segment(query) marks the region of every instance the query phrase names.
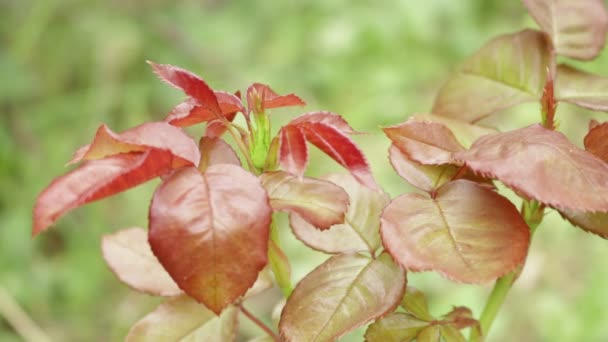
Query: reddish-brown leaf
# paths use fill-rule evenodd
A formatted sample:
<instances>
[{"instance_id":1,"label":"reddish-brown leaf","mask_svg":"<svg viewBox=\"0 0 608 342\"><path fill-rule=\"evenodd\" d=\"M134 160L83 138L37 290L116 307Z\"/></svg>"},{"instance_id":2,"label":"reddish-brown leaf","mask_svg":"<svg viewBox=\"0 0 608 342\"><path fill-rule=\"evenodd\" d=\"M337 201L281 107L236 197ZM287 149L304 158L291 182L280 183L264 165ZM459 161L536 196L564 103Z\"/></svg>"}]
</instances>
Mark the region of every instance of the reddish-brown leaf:
<instances>
[{"instance_id":1,"label":"reddish-brown leaf","mask_svg":"<svg viewBox=\"0 0 608 342\"><path fill-rule=\"evenodd\" d=\"M608 239L608 212L580 212L569 210L561 210L560 214L572 224L586 231L597 235L605 239Z\"/></svg>"},{"instance_id":2,"label":"reddish-brown leaf","mask_svg":"<svg viewBox=\"0 0 608 342\"><path fill-rule=\"evenodd\" d=\"M364 186L348 174L333 174L323 178L342 187L348 194L350 202L344 223L334 225L323 231L316 228L297 214L290 215L290 224L297 238L310 247L328 253L344 253L364 251L374 253L381 245L380 237L378 232L380 214L390 199L384 192L370 189Z\"/></svg>"},{"instance_id":3,"label":"reddish-brown leaf","mask_svg":"<svg viewBox=\"0 0 608 342\"><path fill-rule=\"evenodd\" d=\"M217 119L217 115L205 106L200 104L200 102L193 98L190 98L175 107L164 120L172 125L182 127L189 126L203 122L209 122ZM230 93L222 91L214 91L221 110L221 112L224 116L233 118L236 113L240 112L244 113L246 112L239 98Z\"/></svg>"},{"instance_id":4,"label":"reddish-brown leaf","mask_svg":"<svg viewBox=\"0 0 608 342\"><path fill-rule=\"evenodd\" d=\"M308 161L308 148L306 144L305 136L299 127L290 125L282 127L280 134L279 162L282 169L297 176L302 177L306 168Z\"/></svg>"},{"instance_id":5,"label":"reddish-brown leaf","mask_svg":"<svg viewBox=\"0 0 608 342\"><path fill-rule=\"evenodd\" d=\"M114 274L124 283L134 290L153 295L162 296L175 296L183 293L162 266L152 252L149 244L147 240L147 232L141 228L135 227L116 232L112 234L105 235L102 240L102 250L104 259Z\"/></svg>"},{"instance_id":6,"label":"reddish-brown leaf","mask_svg":"<svg viewBox=\"0 0 608 342\"><path fill-rule=\"evenodd\" d=\"M558 68L555 93L557 99L561 101L572 103L581 107L593 110L608 112L608 77L605 77L589 73L575 68L565 64L560 64Z\"/></svg>"},{"instance_id":7,"label":"reddish-brown leaf","mask_svg":"<svg viewBox=\"0 0 608 342\"><path fill-rule=\"evenodd\" d=\"M258 83L253 83L247 90L247 99L249 111L258 112L262 112L267 109L291 106L304 106L305 102L300 98L294 94L283 95L279 95L266 85Z\"/></svg>"},{"instance_id":8,"label":"reddish-brown leaf","mask_svg":"<svg viewBox=\"0 0 608 342\"><path fill-rule=\"evenodd\" d=\"M205 132L205 136L210 137L220 137L226 132L227 128L225 123L223 120L215 119L216 120L209 121L206 128ZM226 115L226 119L230 122L232 122L236 116L237 112Z\"/></svg>"},{"instance_id":9,"label":"reddish-brown leaf","mask_svg":"<svg viewBox=\"0 0 608 342\"><path fill-rule=\"evenodd\" d=\"M82 160L93 160L128 152L142 152L148 149L153 148L170 151L175 157L173 167L179 167L189 165L197 165L200 158L200 154L195 142L181 129L168 124L164 122L150 122L129 129L119 134L112 131L104 124L99 127L92 143L84 146L78 149L69 163L76 163Z\"/></svg>"},{"instance_id":10,"label":"reddish-brown leaf","mask_svg":"<svg viewBox=\"0 0 608 342\"><path fill-rule=\"evenodd\" d=\"M449 78L439 91L432 110L435 114L459 119L469 122L475 122L490 114L509 108L520 103L537 101L541 96L550 60L550 43L543 33L535 30L525 30L517 33L504 35L497 37L485 45L473 55L467 59L455 74Z\"/></svg>"},{"instance_id":11,"label":"reddish-brown leaf","mask_svg":"<svg viewBox=\"0 0 608 342\"><path fill-rule=\"evenodd\" d=\"M385 133L397 148L411 159L422 164L429 165L454 164L453 153L464 150L464 148L458 141L449 128L440 123L432 122L422 122L414 120L410 120L402 124L394 126L383 128Z\"/></svg>"},{"instance_id":12,"label":"reddish-brown leaf","mask_svg":"<svg viewBox=\"0 0 608 342\"><path fill-rule=\"evenodd\" d=\"M459 180L447 184L438 189L435 198L413 193L403 195L393 200L385 209L381 218L381 233L383 244L388 252L407 269L414 271L423 271L434 270L451 279L468 283L485 283L495 279L509 272L524 261L527 253L530 233L528 227L513 204L495 192L477 184L466 180Z\"/></svg>"},{"instance_id":13,"label":"reddish-brown leaf","mask_svg":"<svg viewBox=\"0 0 608 342\"><path fill-rule=\"evenodd\" d=\"M523 0L524 4L541 29L549 35L558 54L576 59L587 60L595 58L604 47L608 30L608 14L603 0Z\"/></svg>"},{"instance_id":14,"label":"reddish-brown leaf","mask_svg":"<svg viewBox=\"0 0 608 342\"><path fill-rule=\"evenodd\" d=\"M437 165L424 165L412 160L394 145L391 145L389 152L389 159L391 164L397 173L409 183L415 187L426 192L432 192L450 180L458 171L460 167L451 164Z\"/></svg>"},{"instance_id":15,"label":"reddish-brown leaf","mask_svg":"<svg viewBox=\"0 0 608 342\"><path fill-rule=\"evenodd\" d=\"M264 173L260 178L263 186L266 190L270 199L270 204L275 211L286 211L299 214L306 220L319 229L324 230L335 224L343 223L349 202L349 196L342 188L329 181L305 177L301 178L282 171Z\"/></svg>"},{"instance_id":16,"label":"reddish-brown leaf","mask_svg":"<svg viewBox=\"0 0 608 342\"><path fill-rule=\"evenodd\" d=\"M39 196L34 207L33 224L33 236L46 229L67 212L72 209L90 202L116 194L171 171L174 160L173 155L168 151L151 148L144 152L137 152L125 153L97 160L87 161L72 171L54 180Z\"/></svg>"},{"instance_id":17,"label":"reddish-brown leaf","mask_svg":"<svg viewBox=\"0 0 608 342\"><path fill-rule=\"evenodd\" d=\"M207 108L213 113L218 116L221 116L222 114L218 100L213 90L200 78L194 74L184 69L170 65L164 64L158 64L148 61L151 66L160 79L174 87L180 89L189 96L195 99L203 106Z\"/></svg>"},{"instance_id":18,"label":"reddish-brown leaf","mask_svg":"<svg viewBox=\"0 0 608 342\"><path fill-rule=\"evenodd\" d=\"M411 115L410 120L413 120L425 122L436 122L445 125L454 135L464 147L470 147L473 142L482 136L489 134L493 134L498 132L495 128L487 127L477 124L472 124L462 120L433 114L423 114L419 113Z\"/></svg>"},{"instance_id":19,"label":"reddish-brown leaf","mask_svg":"<svg viewBox=\"0 0 608 342\"><path fill-rule=\"evenodd\" d=\"M483 175L489 175L501 181L523 195L554 207L579 211L608 211L608 164L586 151L579 149L568 140L562 133L549 130L537 124L528 127L504 133L484 136L474 143L470 150L457 153L454 157L463 162L474 171Z\"/></svg>"},{"instance_id":20,"label":"reddish-brown leaf","mask_svg":"<svg viewBox=\"0 0 608 342\"><path fill-rule=\"evenodd\" d=\"M591 129L589 131L585 137L584 140L585 149L596 156L603 160L603 161L608 162L608 122L604 122L604 123L596 125Z\"/></svg>"},{"instance_id":21,"label":"reddish-brown leaf","mask_svg":"<svg viewBox=\"0 0 608 342\"><path fill-rule=\"evenodd\" d=\"M161 263L182 290L218 314L227 306L245 294L254 283L260 270L266 265L269 229L271 210L266 192L256 177L237 166L226 164L211 165L202 175L196 168L185 168L177 171L164 181L154 194L150 210L150 229L149 240L153 251Z\"/></svg>"},{"instance_id":22,"label":"reddish-brown leaf","mask_svg":"<svg viewBox=\"0 0 608 342\"><path fill-rule=\"evenodd\" d=\"M343 117L338 114L330 112L322 111L317 112L312 112L303 114L297 117L290 121L290 125L296 125L301 123L312 122L320 122L332 126L336 128L342 132L348 134L354 134L356 133Z\"/></svg>"},{"instance_id":23,"label":"reddish-brown leaf","mask_svg":"<svg viewBox=\"0 0 608 342\"><path fill-rule=\"evenodd\" d=\"M321 122L304 122L296 125L302 129L307 141L314 145L349 171L358 181L372 189L379 189L373 177L369 166L365 157L361 151L349 137L338 129L334 127Z\"/></svg>"},{"instance_id":24,"label":"reddish-brown leaf","mask_svg":"<svg viewBox=\"0 0 608 342\"><path fill-rule=\"evenodd\" d=\"M241 166L240 159L232 147L223 140L219 138L202 137L199 142L199 146L201 157L198 167L203 173L209 166L217 164L229 164Z\"/></svg>"},{"instance_id":25,"label":"reddish-brown leaf","mask_svg":"<svg viewBox=\"0 0 608 342\"><path fill-rule=\"evenodd\" d=\"M378 258L373 259L357 254L341 254L333 256L300 281L284 307L279 326L280 333L286 342L315 341L333 341L351 330L391 311L397 306L405 289L406 281L405 272L384 252Z\"/></svg>"}]
</instances>

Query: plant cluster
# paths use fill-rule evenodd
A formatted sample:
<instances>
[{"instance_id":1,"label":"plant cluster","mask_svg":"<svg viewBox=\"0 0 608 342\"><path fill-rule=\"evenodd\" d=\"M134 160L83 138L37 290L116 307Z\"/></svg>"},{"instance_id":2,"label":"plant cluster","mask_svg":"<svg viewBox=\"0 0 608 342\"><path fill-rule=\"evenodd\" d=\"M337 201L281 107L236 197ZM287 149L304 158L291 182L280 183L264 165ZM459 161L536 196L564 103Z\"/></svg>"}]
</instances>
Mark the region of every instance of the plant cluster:
<instances>
[{"instance_id":1,"label":"plant cluster","mask_svg":"<svg viewBox=\"0 0 608 342\"><path fill-rule=\"evenodd\" d=\"M558 56L581 60L594 59L603 49L608 29L608 16L603 1L523 0L541 30L529 29L496 37L467 59L440 89L430 114L416 114L403 123L382 129L391 141L388 158L397 173L420 191L390 199L374 180L364 155L350 137L358 133L338 114L320 111L301 114L272 135L270 109L305 105L296 94L280 95L266 85L256 83L247 88L244 105L240 94L214 90L195 74L173 66L150 63L156 75L188 96L160 122L149 122L117 134L102 124L91 143L77 150L70 162L82 164L53 182L40 194L34 209L33 235L45 230L67 212L79 206L113 195L159 176L162 180L150 203L148 231L134 227L103 237L103 257L119 279L137 291L168 299L131 328L127 341L234 340L240 311L268 333L257 341L332 341L357 327L371 322L365 334L366 341L466 341L461 329L471 328L470 341L481 341L488 333L497 311L524 266L531 238L547 210L555 210L574 225L604 238L608 238L608 122L591 122L581 150L560 133L555 116L559 102L568 102L591 110L608 111L608 79L557 62ZM483 313L476 320L470 309L459 305L440 317L430 314L422 291L406 285L406 272L435 271L452 280L475 285L497 280ZM288 212L290 229L306 246L333 255L292 287L289 261L280 246L279 228L272 216L277 211ZM502 133L478 123L484 117L525 102L539 102L540 123ZM276 306L280 315L277 334L245 308L246 300L277 283L287 301ZM350 172L316 179L304 176L308 161L308 143L315 146ZM511 189L523 199L520 210L494 187L497 180ZM206 122L206 129L197 144L182 128ZM246 127L233 123L237 114L242 114ZM224 134L230 135L236 150L223 139Z\"/></svg>"}]
</instances>

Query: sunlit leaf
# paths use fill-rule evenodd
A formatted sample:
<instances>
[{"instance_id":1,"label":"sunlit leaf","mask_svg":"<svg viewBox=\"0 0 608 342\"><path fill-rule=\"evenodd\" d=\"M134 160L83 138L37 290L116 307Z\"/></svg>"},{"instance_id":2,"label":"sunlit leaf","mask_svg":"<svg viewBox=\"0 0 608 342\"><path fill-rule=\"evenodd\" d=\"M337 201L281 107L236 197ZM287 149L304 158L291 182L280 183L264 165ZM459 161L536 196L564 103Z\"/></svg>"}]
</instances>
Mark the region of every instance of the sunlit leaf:
<instances>
[{"instance_id":1,"label":"sunlit leaf","mask_svg":"<svg viewBox=\"0 0 608 342\"><path fill-rule=\"evenodd\" d=\"M126 284L134 290L153 295L164 296L173 296L183 293L162 266L152 252L147 239L147 232L141 228L128 228L112 234L105 235L102 240L102 250L104 259L112 271L122 282Z\"/></svg>"},{"instance_id":2,"label":"sunlit leaf","mask_svg":"<svg viewBox=\"0 0 608 342\"><path fill-rule=\"evenodd\" d=\"M608 30L608 14L603 0L523 0L524 4L541 29L549 35L558 54L569 57L584 60L594 59L604 47Z\"/></svg>"},{"instance_id":3,"label":"sunlit leaf","mask_svg":"<svg viewBox=\"0 0 608 342\"><path fill-rule=\"evenodd\" d=\"M342 187L348 194L350 202L344 223L333 225L330 229L322 231L309 223L299 215L295 214L290 215L290 224L297 238L310 247L328 253L344 253L360 251L368 251L372 252L378 249L381 244L378 228L380 214L390 199L384 192L371 189L362 185L350 175L340 174L333 174L323 178Z\"/></svg>"},{"instance_id":4,"label":"sunlit leaf","mask_svg":"<svg viewBox=\"0 0 608 342\"><path fill-rule=\"evenodd\" d=\"M253 111L259 113L267 109L291 106L304 106L305 102L300 98L294 94L283 95L279 95L266 85L258 83L253 83L247 90L247 99L249 111Z\"/></svg>"},{"instance_id":5,"label":"sunlit leaf","mask_svg":"<svg viewBox=\"0 0 608 342\"><path fill-rule=\"evenodd\" d=\"M550 130L537 124L505 133L484 136L474 143L470 150L458 153L456 158L466 163L469 168L478 173L491 176L498 179L518 192L548 205L560 208L581 211L608 211L608 164L586 151L580 149L571 143L562 133ZM592 189L592 191L586 191L582 189Z\"/></svg>"},{"instance_id":6,"label":"sunlit leaf","mask_svg":"<svg viewBox=\"0 0 608 342\"><path fill-rule=\"evenodd\" d=\"M321 122L304 122L296 125L301 129L305 136L307 141L314 145L349 171L358 181L372 189L377 189L379 188L373 177L368 163L365 157L361 151L347 135L337 128Z\"/></svg>"},{"instance_id":7,"label":"sunlit leaf","mask_svg":"<svg viewBox=\"0 0 608 342\"><path fill-rule=\"evenodd\" d=\"M290 121L290 125L296 125L301 123L310 122L318 122L335 127L342 132L348 134L354 134L356 133L343 117L338 114L330 112L324 111L319 111L317 112L312 112L303 114L297 117Z\"/></svg>"},{"instance_id":8,"label":"sunlit leaf","mask_svg":"<svg viewBox=\"0 0 608 342\"><path fill-rule=\"evenodd\" d=\"M435 198L413 193L403 195L393 200L385 209L381 218L381 236L386 250L407 269L414 271L434 270L453 280L469 283L485 283L506 274L524 261L529 243L529 231L528 227L513 204L495 192L467 180L458 180L445 185L438 190Z\"/></svg>"},{"instance_id":9,"label":"sunlit leaf","mask_svg":"<svg viewBox=\"0 0 608 342\"><path fill-rule=\"evenodd\" d=\"M579 106L593 110L608 112L608 77L604 77L579 70L565 64L558 65L558 73L555 92L558 100L575 104Z\"/></svg>"},{"instance_id":10,"label":"sunlit leaf","mask_svg":"<svg viewBox=\"0 0 608 342\"><path fill-rule=\"evenodd\" d=\"M201 302L215 313L219 313L227 306L243 295L254 284L259 272L267 263L267 249L271 211L266 193L256 177L237 166L226 164L211 165L202 175L196 168L185 168L177 171L164 181L154 194L150 210L150 226L149 241L154 253L174 280L184 292Z\"/></svg>"},{"instance_id":11,"label":"sunlit leaf","mask_svg":"<svg viewBox=\"0 0 608 342\"><path fill-rule=\"evenodd\" d=\"M571 223L576 226L581 228L584 230L597 235L606 239L608 239L608 212L580 212L569 210L561 210L560 214Z\"/></svg>"},{"instance_id":12,"label":"sunlit leaf","mask_svg":"<svg viewBox=\"0 0 608 342\"><path fill-rule=\"evenodd\" d=\"M365 342L408 342L414 340L421 330L430 325L429 322L421 320L409 314L400 312L396 312L381 318L369 326L365 334Z\"/></svg>"},{"instance_id":13,"label":"sunlit leaf","mask_svg":"<svg viewBox=\"0 0 608 342\"><path fill-rule=\"evenodd\" d=\"M466 339L460 331L452 325L444 325L442 326L441 327L441 335L446 342L464 342L468 341Z\"/></svg>"},{"instance_id":14,"label":"sunlit leaf","mask_svg":"<svg viewBox=\"0 0 608 342\"><path fill-rule=\"evenodd\" d=\"M444 125L449 128L457 139L463 146L468 147L476 140L482 136L489 134L498 133L496 129L466 122L466 121L433 114L415 114L410 117L410 120L436 122Z\"/></svg>"},{"instance_id":15,"label":"sunlit leaf","mask_svg":"<svg viewBox=\"0 0 608 342\"><path fill-rule=\"evenodd\" d=\"M203 122L209 122L217 119L217 114L207 108L205 105L201 105L199 101L192 98L190 98L173 108L173 109L164 120L172 125L182 127L189 126ZM221 110L221 113L228 118L233 117L238 112L245 113L245 110L239 98L232 94L222 91L216 91L214 92Z\"/></svg>"},{"instance_id":16,"label":"sunlit leaf","mask_svg":"<svg viewBox=\"0 0 608 342\"><path fill-rule=\"evenodd\" d=\"M407 122L394 126L382 128L385 133L397 148L412 160L427 165L432 165L449 164L454 162L452 156L454 152L461 151L465 149L457 140L449 128L440 123L430 122L421 122L413 120L408 120Z\"/></svg>"},{"instance_id":17,"label":"sunlit leaf","mask_svg":"<svg viewBox=\"0 0 608 342\"><path fill-rule=\"evenodd\" d=\"M209 166L217 164L229 164L241 166L240 160L236 153L229 144L228 144L223 140L219 138L202 137L199 142L199 147L201 158L198 167L201 171L206 170Z\"/></svg>"},{"instance_id":18,"label":"sunlit leaf","mask_svg":"<svg viewBox=\"0 0 608 342\"><path fill-rule=\"evenodd\" d=\"M142 152L150 148L155 148L170 151L176 158L174 167L178 167L188 165L197 165L200 157L199 151L194 141L181 129L175 127L164 122L150 122L135 127L118 134L110 130L105 124L100 126L92 143L84 146L77 150L72 159L69 163L76 163L82 160L95 160L122 153L135 152Z\"/></svg>"},{"instance_id":19,"label":"sunlit leaf","mask_svg":"<svg viewBox=\"0 0 608 342\"><path fill-rule=\"evenodd\" d=\"M401 301L401 306L407 311L419 319L426 321L431 321L435 318L428 312L428 305L426 301L426 298L423 292L414 287L408 286L404 295Z\"/></svg>"},{"instance_id":20,"label":"sunlit leaf","mask_svg":"<svg viewBox=\"0 0 608 342\"><path fill-rule=\"evenodd\" d=\"M427 192L431 192L447 182L458 172L459 167L451 164L437 165L424 165L412 160L394 145L389 148L389 160L396 172L410 184L419 189Z\"/></svg>"},{"instance_id":21,"label":"sunlit leaf","mask_svg":"<svg viewBox=\"0 0 608 342\"><path fill-rule=\"evenodd\" d=\"M305 137L303 133L297 126L287 125L282 128L280 132L279 162L282 169L297 176L302 177L306 168L308 161L308 146L307 148Z\"/></svg>"},{"instance_id":22,"label":"sunlit leaf","mask_svg":"<svg viewBox=\"0 0 608 342\"><path fill-rule=\"evenodd\" d=\"M516 33L499 36L488 43L466 60L456 73L448 79L446 83L440 90L433 107L432 112L438 115L456 118L469 122L474 122L486 116L524 102L538 101L541 97L550 58L550 45L543 33L533 30L526 30Z\"/></svg>"},{"instance_id":23,"label":"sunlit leaf","mask_svg":"<svg viewBox=\"0 0 608 342\"><path fill-rule=\"evenodd\" d=\"M275 211L286 211L298 214L319 229L326 229L335 224L344 222L345 215L349 204L349 196L342 188L329 181L306 177L301 178L282 171L268 172L261 175L260 179L270 198L270 204Z\"/></svg>"},{"instance_id":24,"label":"sunlit leaf","mask_svg":"<svg viewBox=\"0 0 608 342\"><path fill-rule=\"evenodd\" d=\"M151 66L160 79L166 82L176 88L181 89L184 93L198 101L201 105L205 107L217 116L221 116L222 112L216 96L214 92L201 78L190 72L181 68L166 64L158 64L148 61Z\"/></svg>"},{"instance_id":25,"label":"sunlit leaf","mask_svg":"<svg viewBox=\"0 0 608 342\"><path fill-rule=\"evenodd\" d=\"M390 256L382 254L376 260L357 254L340 254L332 257L301 280L288 300L282 314L279 327L281 335L287 342L298 341L333 341L349 331L374 319L394 309L399 302L405 288L405 272L391 260Z\"/></svg>"},{"instance_id":26,"label":"sunlit leaf","mask_svg":"<svg viewBox=\"0 0 608 342\"><path fill-rule=\"evenodd\" d=\"M431 325L421 330L417 337L416 341L419 342L440 342L441 334L441 327L437 325Z\"/></svg>"},{"instance_id":27,"label":"sunlit leaf","mask_svg":"<svg viewBox=\"0 0 608 342\"><path fill-rule=\"evenodd\" d=\"M174 159L172 154L166 150L150 149L145 152L139 152L125 153L103 159L87 161L72 171L56 179L38 196L33 213L33 236L46 229L67 212L77 207L118 193L133 187L171 171Z\"/></svg>"},{"instance_id":28,"label":"sunlit leaf","mask_svg":"<svg viewBox=\"0 0 608 342\"><path fill-rule=\"evenodd\" d=\"M186 295L168 299L138 322L131 328L125 340L127 342L163 342L168 341L191 342L201 341L218 342L228 342L236 340L236 335L238 312L234 307L229 307L219 316L218 316Z\"/></svg>"},{"instance_id":29,"label":"sunlit leaf","mask_svg":"<svg viewBox=\"0 0 608 342\"><path fill-rule=\"evenodd\" d=\"M588 132L584 139L585 149L596 156L603 160L604 162L608 162L608 121L601 124L596 125Z\"/></svg>"}]
</instances>

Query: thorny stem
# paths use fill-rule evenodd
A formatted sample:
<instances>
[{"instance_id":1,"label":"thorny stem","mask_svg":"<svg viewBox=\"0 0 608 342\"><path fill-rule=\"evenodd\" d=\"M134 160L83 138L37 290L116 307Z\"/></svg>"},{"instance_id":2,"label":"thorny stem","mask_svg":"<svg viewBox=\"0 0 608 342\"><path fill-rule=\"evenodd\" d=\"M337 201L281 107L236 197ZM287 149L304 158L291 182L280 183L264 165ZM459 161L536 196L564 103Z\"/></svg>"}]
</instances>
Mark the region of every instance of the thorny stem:
<instances>
[{"instance_id":1,"label":"thorny stem","mask_svg":"<svg viewBox=\"0 0 608 342\"><path fill-rule=\"evenodd\" d=\"M484 336L487 336L494 320L507 295L513 284L517 280L524 266L520 266L515 270L502 277L497 280L491 293L488 298L485 306L480 318L480 329L472 329L469 341L474 342L478 342L483 341ZM543 219L544 213L544 205L534 200L523 202L521 212L530 229L532 235Z\"/></svg>"},{"instance_id":2,"label":"thorny stem","mask_svg":"<svg viewBox=\"0 0 608 342\"><path fill-rule=\"evenodd\" d=\"M269 327L264 323L256 317L241 304L238 304L239 308L242 313L255 324L259 327L266 333L276 342L282 342L280 337Z\"/></svg>"}]
</instances>

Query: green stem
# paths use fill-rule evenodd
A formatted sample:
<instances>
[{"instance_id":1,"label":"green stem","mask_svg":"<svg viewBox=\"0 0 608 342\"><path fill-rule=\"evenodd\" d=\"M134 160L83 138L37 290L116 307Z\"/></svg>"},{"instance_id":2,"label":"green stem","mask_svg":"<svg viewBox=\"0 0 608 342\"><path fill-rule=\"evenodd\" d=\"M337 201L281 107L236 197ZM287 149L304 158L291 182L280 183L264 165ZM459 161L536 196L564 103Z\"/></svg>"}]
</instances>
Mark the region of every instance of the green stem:
<instances>
[{"instance_id":1,"label":"green stem","mask_svg":"<svg viewBox=\"0 0 608 342\"><path fill-rule=\"evenodd\" d=\"M472 329L469 342L478 342L483 341L483 338L488 335L490 329L497 314L505 300L510 289L521 273L523 265L515 270L500 278L496 282L493 289L488 298L479 320L480 325L479 329ZM522 215L529 228L532 235L543 219L544 213L544 205L534 200L523 202L521 210Z\"/></svg>"},{"instance_id":2,"label":"green stem","mask_svg":"<svg viewBox=\"0 0 608 342\"><path fill-rule=\"evenodd\" d=\"M291 282L291 271L288 259L280 247L280 240L277 228L273 218L271 226L268 256L270 266L278 285L282 292L285 298L288 298L293 290L293 286Z\"/></svg>"}]
</instances>

